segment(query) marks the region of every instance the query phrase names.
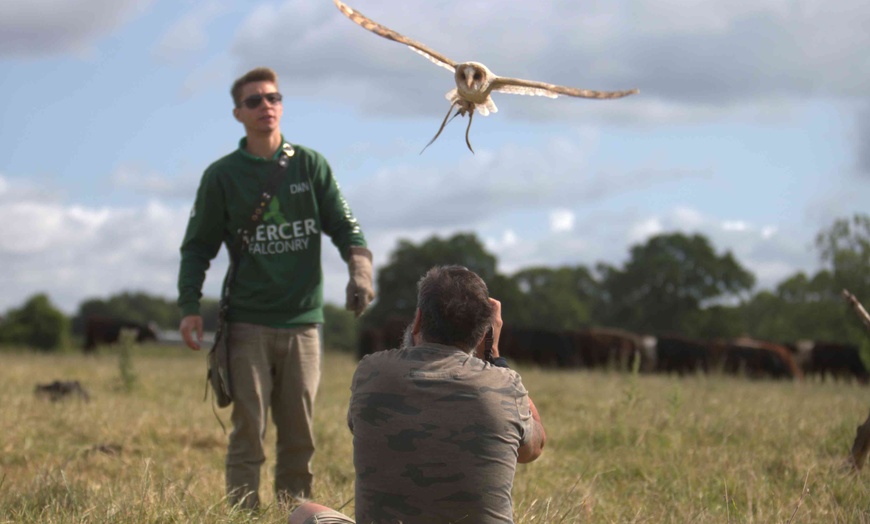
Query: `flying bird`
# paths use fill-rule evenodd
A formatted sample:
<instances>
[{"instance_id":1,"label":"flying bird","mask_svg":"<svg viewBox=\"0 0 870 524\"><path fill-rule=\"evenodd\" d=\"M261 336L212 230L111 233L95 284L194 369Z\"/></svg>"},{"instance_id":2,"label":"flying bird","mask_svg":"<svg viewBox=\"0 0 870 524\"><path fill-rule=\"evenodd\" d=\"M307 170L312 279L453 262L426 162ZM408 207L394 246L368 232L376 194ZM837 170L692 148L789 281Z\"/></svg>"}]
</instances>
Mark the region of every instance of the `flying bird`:
<instances>
[{"instance_id":1,"label":"flying bird","mask_svg":"<svg viewBox=\"0 0 870 524\"><path fill-rule=\"evenodd\" d=\"M484 116L497 112L497 108L491 97L492 91L521 95L544 96L555 99L560 95L598 99L615 99L638 93L638 89L619 91L596 91L563 86L537 81L498 76L491 72L484 64L472 61L464 62L456 62L424 45L375 22L339 0L333 0L338 9L355 23L376 34L393 41L407 45L410 49L424 56L432 62L453 72L456 86L445 95L451 104L437 133L423 149L424 150L438 138L448 121L451 111L456 108L453 118L468 115L469 120L465 135L466 143L470 151L474 153L469 140L469 133L475 109Z\"/></svg>"}]
</instances>

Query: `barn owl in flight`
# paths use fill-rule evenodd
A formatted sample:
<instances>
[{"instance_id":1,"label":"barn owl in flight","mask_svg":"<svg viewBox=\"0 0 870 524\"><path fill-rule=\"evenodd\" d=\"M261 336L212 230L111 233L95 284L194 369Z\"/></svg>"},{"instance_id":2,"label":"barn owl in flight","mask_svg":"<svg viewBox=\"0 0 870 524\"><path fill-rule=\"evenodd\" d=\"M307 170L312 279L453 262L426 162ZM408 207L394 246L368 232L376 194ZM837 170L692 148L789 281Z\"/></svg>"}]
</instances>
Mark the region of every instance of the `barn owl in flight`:
<instances>
[{"instance_id":1,"label":"barn owl in flight","mask_svg":"<svg viewBox=\"0 0 870 524\"><path fill-rule=\"evenodd\" d=\"M453 108L457 109L452 117L469 115L469 120L465 136L467 147L473 152L469 139L469 133L474 112L476 109L483 117L498 111L490 95L493 91L514 94L538 96L557 98L560 94L575 97L599 99L615 99L638 93L638 89L622 91L594 91L551 84L543 82L498 76L493 73L482 63L470 61L458 63L422 44L377 23L338 0L333 0L339 10L355 23L368 30L387 39L407 45L410 49L422 55L434 63L449 70L454 73L456 87L445 94L451 105L437 133L423 149L429 146L437 139L447 123Z\"/></svg>"}]
</instances>

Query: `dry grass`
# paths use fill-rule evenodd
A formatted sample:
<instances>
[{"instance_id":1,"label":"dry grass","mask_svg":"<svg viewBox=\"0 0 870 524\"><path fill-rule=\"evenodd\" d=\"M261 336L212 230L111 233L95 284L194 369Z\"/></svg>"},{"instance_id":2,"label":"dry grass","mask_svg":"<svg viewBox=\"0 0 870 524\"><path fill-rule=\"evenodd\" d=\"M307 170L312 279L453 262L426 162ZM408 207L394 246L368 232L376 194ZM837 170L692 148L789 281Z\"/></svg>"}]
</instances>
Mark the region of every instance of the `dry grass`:
<instances>
[{"instance_id":1,"label":"dry grass","mask_svg":"<svg viewBox=\"0 0 870 524\"><path fill-rule=\"evenodd\" d=\"M520 369L541 413L550 438L545 453L537 462L519 467L513 490L517 523L557 522L742 523L870 523L870 493L865 473L855 475L841 469L858 425L868 415L870 389L851 384L758 382L722 377L674 377ZM208 404L203 402L204 356L180 348L136 347L130 364L137 380L128 392L124 386L117 355L107 351L92 359L77 355L0 354L0 421L0 522L250 522L252 515L229 510L223 500L223 459L226 439ZM353 497L352 443L345 422L349 382L355 363L348 355L327 353L316 412L318 451L314 460L317 501L339 507ZM90 391L92 402L49 402L32 395L35 383L77 378ZM271 441L260 495L267 505L257 517L259 522L285 522L287 511L271 504ZM218 411L226 422L228 410ZM352 514L352 501L343 510Z\"/></svg>"}]
</instances>

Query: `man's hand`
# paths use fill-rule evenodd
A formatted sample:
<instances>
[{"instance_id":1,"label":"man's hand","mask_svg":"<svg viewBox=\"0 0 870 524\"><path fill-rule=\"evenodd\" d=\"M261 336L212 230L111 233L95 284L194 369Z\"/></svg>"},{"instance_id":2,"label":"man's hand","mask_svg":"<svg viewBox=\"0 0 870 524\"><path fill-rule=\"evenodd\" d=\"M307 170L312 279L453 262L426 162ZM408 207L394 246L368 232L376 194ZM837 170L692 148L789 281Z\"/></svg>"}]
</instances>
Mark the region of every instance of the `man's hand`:
<instances>
[{"instance_id":1,"label":"man's hand","mask_svg":"<svg viewBox=\"0 0 870 524\"><path fill-rule=\"evenodd\" d=\"M493 308L492 329L492 358L495 359L500 356L498 347L501 331L503 326L503 322L501 314L501 302L492 298L488 298ZM485 350L486 336L478 345L475 352L475 356L485 361Z\"/></svg>"},{"instance_id":2,"label":"man's hand","mask_svg":"<svg viewBox=\"0 0 870 524\"><path fill-rule=\"evenodd\" d=\"M346 309L354 312L356 317L360 316L374 297L372 280L373 276L372 259L372 254L368 249L354 245L351 250L348 266L350 279L346 289Z\"/></svg>"},{"instance_id":3,"label":"man's hand","mask_svg":"<svg viewBox=\"0 0 870 524\"><path fill-rule=\"evenodd\" d=\"M203 337L203 323L201 315L188 315L183 318L180 324L179 330L186 345L193 350L200 350ZM193 338L194 334L196 335L196 339Z\"/></svg>"}]
</instances>

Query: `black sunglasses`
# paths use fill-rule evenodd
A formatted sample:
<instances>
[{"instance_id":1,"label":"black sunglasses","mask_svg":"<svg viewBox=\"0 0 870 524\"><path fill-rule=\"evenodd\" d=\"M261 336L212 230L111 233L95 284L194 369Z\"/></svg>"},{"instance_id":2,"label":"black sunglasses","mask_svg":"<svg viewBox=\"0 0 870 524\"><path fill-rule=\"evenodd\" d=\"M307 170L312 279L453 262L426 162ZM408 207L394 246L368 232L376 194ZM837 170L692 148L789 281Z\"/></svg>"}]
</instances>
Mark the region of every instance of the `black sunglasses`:
<instances>
[{"instance_id":1,"label":"black sunglasses","mask_svg":"<svg viewBox=\"0 0 870 524\"><path fill-rule=\"evenodd\" d=\"M280 93L276 92L271 93L250 95L241 102L249 109L254 109L260 106L264 98L272 105L275 105L281 102L283 97Z\"/></svg>"}]
</instances>

